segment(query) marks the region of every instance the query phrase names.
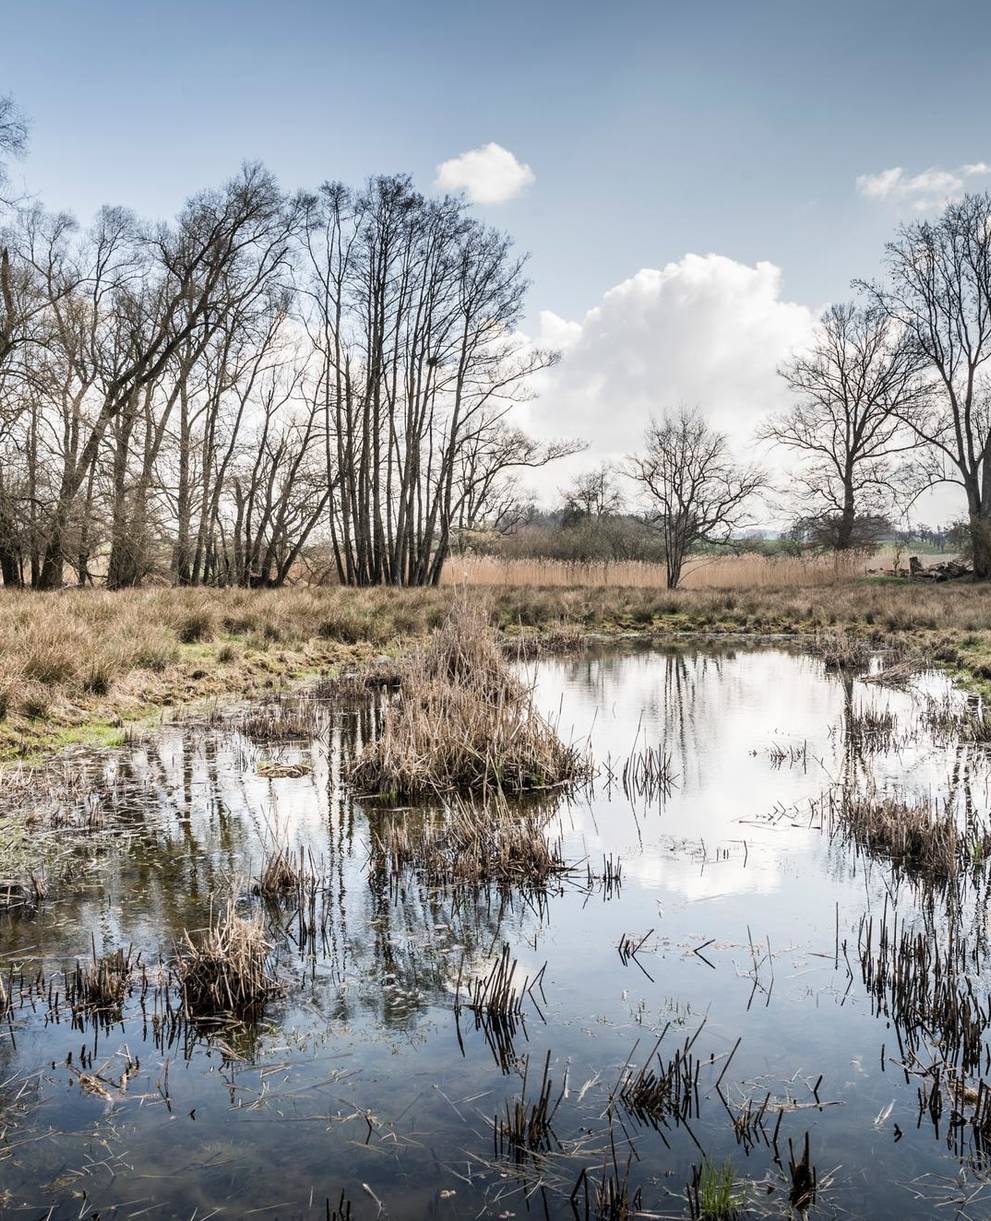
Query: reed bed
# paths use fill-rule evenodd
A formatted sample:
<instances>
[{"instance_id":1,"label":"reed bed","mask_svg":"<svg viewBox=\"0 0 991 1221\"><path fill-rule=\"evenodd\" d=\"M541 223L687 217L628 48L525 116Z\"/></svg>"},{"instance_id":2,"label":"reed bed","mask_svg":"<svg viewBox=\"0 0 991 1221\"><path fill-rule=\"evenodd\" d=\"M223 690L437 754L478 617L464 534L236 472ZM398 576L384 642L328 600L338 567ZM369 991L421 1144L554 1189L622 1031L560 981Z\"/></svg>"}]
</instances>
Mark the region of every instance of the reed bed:
<instances>
[{"instance_id":1,"label":"reed bed","mask_svg":"<svg viewBox=\"0 0 991 1221\"><path fill-rule=\"evenodd\" d=\"M314 871L308 867L304 850L300 848L298 857L290 851L285 844L275 843L265 853L259 875L253 887L255 893L266 899L278 899L293 893L300 894L304 889L308 878Z\"/></svg>"},{"instance_id":2,"label":"reed bed","mask_svg":"<svg viewBox=\"0 0 991 1221\"><path fill-rule=\"evenodd\" d=\"M460 600L426 646L415 652L407 662L396 699L386 708L380 736L365 748L349 769L349 782L360 793L413 800L440 793L493 790L508 793L521 793L563 785L589 776L589 761L573 746L563 743L552 726L534 708L532 693L507 664L497 634L489 625L484 606Z\"/></svg>"},{"instance_id":3,"label":"reed bed","mask_svg":"<svg viewBox=\"0 0 991 1221\"><path fill-rule=\"evenodd\" d=\"M524 1163L536 1154L550 1151L554 1145L553 1120L567 1088L563 1085L556 1101L552 1101L552 1081L549 1073L551 1052L547 1051L540 1086L536 1100L527 1102L527 1083L529 1072L529 1057L525 1057L523 1067L523 1082L520 1096L511 1103L506 1102L504 1115L495 1114L493 1124L494 1155L498 1159L510 1156L518 1163Z\"/></svg>"},{"instance_id":4,"label":"reed bed","mask_svg":"<svg viewBox=\"0 0 991 1221\"><path fill-rule=\"evenodd\" d=\"M468 555L452 557L444 568L443 585L495 586L580 587L667 589L666 569L662 563L629 560L577 561L537 557L507 558L495 556ZM756 553L693 557L688 560L680 582L685 589L797 586L830 586L864 577L879 561L868 552L797 557L764 555Z\"/></svg>"},{"instance_id":5,"label":"reed bed","mask_svg":"<svg viewBox=\"0 0 991 1221\"><path fill-rule=\"evenodd\" d=\"M257 1015L265 1001L279 990L276 982L268 973L268 957L270 949L259 918L246 919L238 915L234 901L230 900L219 912L212 914L209 926L204 935L195 942L187 930L176 948L175 975L186 1013L197 1018L244 1018Z\"/></svg>"},{"instance_id":6,"label":"reed bed","mask_svg":"<svg viewBox=\"0 0 991 1221\"><path fill-rule=\"evenodd\" d=\"M522 1013L526 996L532 997L535 988L540 989L545 966L531 979L527 976L517 977L518 960L511 958L508 943L485 975L477 977L467 982L466 987L467 996L466 1007L476 1014L492 1018L519 1017ZM455 1009L460 1008L461 974L460 969L456 990Z\"/></svg>"},{"instance_id":7,"label":"reed bed","mask_svg":"<svg viewBox=\"0 0 991 1221\"><path fill-rule=\"evenodd\" d=\"M686 1121L697 1115L699 1110L698 1078L701 1065L691 1050L701 1028L686 1039L669 1060L665 1061L658 1052L669 1027L666 1026L643 1065L638 1070L626 1069L617 1096L628 1113L641 1124L657 1129L672 1122L677 1123Z\"/></svg>"},{"instance_id":8,"label":"reed bed","mask_svg":"<svg viewBox=\"0 0 991 1221\"><path fill-rule=\"evenodd\" d=\"M328 713L324 704L311 698L296 696L284 696L276 700L262 702L237 713L233 718L222 716L223 723L230 724L251 741L258 743L304 742L314 739L328 732Z\"/></svg>"},{"instance_id":9,"label":"reed bed","mask_svg":"<svg viewBox=\"0 0 991 1221\"><path fill-rule=\"evenodd\" d=\"M991 1058L985 1037L991 1022L991 998L974 987L984 972L984 958L980 943L969 944L951 922L947 938L939 938L933 928L906 926L886 904L881 917L863 916L859 929L858 950L863 981L877 1013L891 1020L896 1030L901 1050L916 1059L933 1048L940 1063L963 1075L991 1071Z\"/></svg>"},{"instance_id":10,"label":"reed bed","mask_svg":"<svg viewBox=\"0 0 991 1221\"><path fill-rule=\"evenodd\" d=\"M985 824L970 817L963 826L950 805L940 809L938 803L925 799L908 800L895 794L866 790L829 790L818 806L822 821L833 832L838 830L869 855L887 861L908 874L936 883L950 883L962 869L987 857L991 849L991 832Z\"/></svg>"},{"instance_id":11,"label":"reed bed","mask_svg":"<svg viewBox=\"0 0 991 1221\"><path fill-rule=\"evenodd\" d=\"M66 978L66 998L74 1013L86 1012L90 1013L97 1012L104 1016L119 1016L129 990L133 966L131 950L118 949L114 952L97 957L95 951L92 959L84 964L77 962L74 969Z\"/></svg>"},{"instance_id":12,"label":"reed bed","mask_svg":"<svg viewBox=\"0 0 991 1221\"><path fill-rule=\"evenodd\" d=\"M649 802L666 799L672 793L679 777L673 766L673 755L661 744L655 747L648 746L632 752L624 762L621 774L621 780L624 793L628 798Z\"/></svg>"},{"instance_id":13,"label":"reed bed","mask_svg":"<svg viewBox=\"0 0 991 1221\"><path fill-rule=\"evenodd\" d=\"M845 721L846 741L859 752L863 754L890 752L900 745L911 741L910 734L900 735L896 715L889 709L868 705L850 710Z\"/></svg>"},{"instance_id":14,"label":"reed bed","mask_svg":"<svg viewBox=\"0 0 991 1221\"><path fill-rule=\"evenodd\" d=\"M813 654L821 659L827 672L863 673L869 667L874 650L869 641L845 633L825 632L816 634L811 647Z\"/></svg>"}]
</instances>

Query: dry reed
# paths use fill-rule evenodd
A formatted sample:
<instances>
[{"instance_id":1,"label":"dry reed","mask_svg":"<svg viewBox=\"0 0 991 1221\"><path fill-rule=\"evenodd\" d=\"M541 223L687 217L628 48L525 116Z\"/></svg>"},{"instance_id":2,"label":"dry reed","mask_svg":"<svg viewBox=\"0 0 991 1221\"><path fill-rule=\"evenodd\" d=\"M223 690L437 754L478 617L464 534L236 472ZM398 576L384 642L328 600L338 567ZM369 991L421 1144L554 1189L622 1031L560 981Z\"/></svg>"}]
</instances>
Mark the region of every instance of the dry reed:
<instances>
[{"instance_id":1,"label":"dry reed","mask_svg":"<svg viewBox=\"0 0 991 1221\"><path fill-rule=\"evenodd\" d=\"M391 797L418 798L437 793L488 790L517 793L552 787L581 779L589 773L588 764L576 748L562 742L551 725L535 710L531 692L506 663L497 634L488 624L485 607L460 600L430 641L407 661L396 700L386 708L381 735L364 749L350 769L350 783L360 792Z\"/></svg>"},{"instance_id":2,"label":"dry reed","mask_svg":"<svg viewBox=\"0 0 991 1221\"><path fill-rule=\"evenodd\" d=\"M204 1018L234 1017L241 1018L256 1015L265 1001L278 990L277 982L268 974L267 961L270 947L264 936L260 918L245 919L238 915L231 899L219 913L213 913L206 933L195 942L187 930L176 948L175 973L187 1015Z\"/></svg>"},{"instance_id":3,"label":"dry reed","mask_svg":"<svg viewBox=\"0 0 991 1221\"><path fill-rule=\"evenodd\" d=\"M824 812L829 826L840 830L868 854L889 861L898 868L936 882L951 881L961 868L976 860L984 859L991 850L991 835L985 827L971 820L963 828L951 808L940 809L931 802L921 799L910 801L892 794L880 794L873 791L844 791L838 794L831 791L824 800Z\"/></svg>"},{"instance_id":4,"label":"dry reed","mask_svg":"<svg viewBox=\"0 0 991 1221\"><path fill-rule=\"evenodd\" d=\"M496 1158L511 1155L517 1163L525 1162L530 1156L551 1150L554 1139L552 1122L565 1093L564 1085L556 1101L552 1103L552 1083L549 1073L550 1053L548 1049L544 1064L540 1088L536 1100L528 1103L526 1097L529 1068L529 1056L524 1061L521 1095L511 1104L507 1101L504 1116L495 1115L493 1125L494 1151Z\"/></svg>"},{"instance_id":5,"label":"dry reed","mask_svg":"<svg viewBox=\"0 0 991 1221\"><path fill-rule=\"evenodd\" d=\"M98 957L94 954L92 960L84 964L78 962L66 980L66 997L74 1013L84 1012L89 1013L98 1012L104 1015L119 1015L128 992L133 964L130 951L119 949L111 953Z\"/></svg>"},{"instance_id":6,"label":"dry reed","mask_svg":"<svg viewBox=\"0 0 991 1221\"><path fill-rule=\"evenodd\" d=\"M464 886L474 889L492 884L502 890L517 888L531 893L544 890L554 881L573 871L564 857L560 840L549 840L545 833L546 815L535 808L512 809L501 795L479 806L458 799L438 817L413 812L389 817L377 834L377 843L386 860L388 871L394 877L413 871L428 885L441 887Z\"/></svg>"},{"instance_id":7,"label":"dry reed","mask_svg":"<svg viewBox=\"0 0 991 1221\"><path fill-rule=\"evenodd\" d=\"M667 589L666 569L662 563L629 560L575 561L537 557L507 558L495 556L465 555L450 558L443 572L444 585L497 586L581 587ZM755 553L691 557L686 564L681 582L684 589L795 586L828 586L864 577L878 561L867 552L858 552L845 555L767 556Z\"/></svg>"}]
</instances>

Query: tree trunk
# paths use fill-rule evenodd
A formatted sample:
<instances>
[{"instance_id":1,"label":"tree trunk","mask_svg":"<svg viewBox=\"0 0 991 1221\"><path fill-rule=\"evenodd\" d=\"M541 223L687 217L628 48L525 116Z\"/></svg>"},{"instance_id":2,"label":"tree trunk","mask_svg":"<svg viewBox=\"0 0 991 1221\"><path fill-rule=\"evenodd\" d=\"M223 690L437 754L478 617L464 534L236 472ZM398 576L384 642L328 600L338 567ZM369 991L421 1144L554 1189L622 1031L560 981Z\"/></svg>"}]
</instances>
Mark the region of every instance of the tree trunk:
<instances>
[{"instance_id":1,"label":"tree trunk","mask_svg":"<svg viewBox=\"0 0 991 1221\"><path fill-rule=\"evenodd\" d=\"M973 568L975 580L991 580L991 510L985 508L971 509L969 517L970 536L973 555Z\"/></svg>"},{"instance_id":2,"label":"tree trunk","mask_svg":"<svg viewBox=\"0 0 991 1221\"><path fill-rule=\"evenodd\" d=\"M843 507L838 519L835 540L835 548L838 552L850 549L853 539L855 520L855 505L853 487L848 483L844 488L844 500Z\"/></svg>"}]
</instances>

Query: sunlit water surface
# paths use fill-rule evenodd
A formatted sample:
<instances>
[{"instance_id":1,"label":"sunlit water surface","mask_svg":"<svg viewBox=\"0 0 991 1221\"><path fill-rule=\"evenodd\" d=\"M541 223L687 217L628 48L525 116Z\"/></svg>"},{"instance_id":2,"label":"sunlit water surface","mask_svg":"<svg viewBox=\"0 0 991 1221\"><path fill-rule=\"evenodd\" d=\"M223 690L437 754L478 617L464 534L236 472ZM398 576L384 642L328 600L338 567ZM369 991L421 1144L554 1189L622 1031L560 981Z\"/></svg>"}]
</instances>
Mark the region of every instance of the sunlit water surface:
<instances>
[{"instance_id":1,"label":"sunlit water surface","mask_svg":"<svg viewBox=\"0 0 991 1221\"><path fill-rule=\"evenodd\" d=\"M568 1198L582 1170L612 1173L607 1103L628 1060L639 1068L662 1033L665 1057L698 1032L691 1053L700 1060L697 1113L656 1130L614 1106L616 1161L647 1216L686 1216L685 1185L702 1159L733 1162L745 1215L789 1216L788 1146L809 1136L819 1184L813 1217L989 1216L979 1152L961 1157L919 1112L917 1079L900 1070L897 1034L867 998L856 948L861 917L893 903L911 920L917 893L818 825L811 804L831 783L868 777L910 792L945 791L961 754L933 742L918 724L919 696L826 675L817 661L782 649L650 650L628 646L533 664L537 698L567 738L588 739L600 773L589 791L560 802L547 829L579 868L544 904L486 896L457 904L410 881L395 889L383 872L373 829L391 813L351 800L339 778L341 760L371 728L368 709L335 709L328 734L307 746L262 750L226 730L172 727L116 759L114 794L121 826L110 847L78 845L76 885L52 895L33 917L0 917L0 964L59 977L76 959L130 944L150 966L169 959L182 932L206 925L211 895L254 873L271 828L310 852L325 877L324 935L301 953L273 932L285 998L268 1005L260 1030L207 1034L158 1022L152 997L129 1000L123 1020L103 1029L50 1015L43 1001L16 1005L0 1039L0 1217L328 1217L344 1192L357 1218L575 1216ZM530 1059L530 1099L549 1051L556 1147L523 1168L493 1156L492 1116L520 1094L521 1080L465 1009L454 1015L454 980L482 972L507 942L523 974L547 967L510 1052ZM663 745L677 779L666 794L624 794L621 766L632 750ZM885 752L856 751L845 733L851 710L891 708L904 738ZM757 1108L771 1094L761 1136L739 1140L731 1120L748 1097ZM254 772L259 757L306 760L308 775L267 781ZM976 755L969 776L973 801L986 809L986 767ZM621 861L621 886L602 885L603 860ZM978 894L964 915L983 936L983 898ZM618 951L624 936L642 944L632 959Z\"/></svg>"}]
</instances>

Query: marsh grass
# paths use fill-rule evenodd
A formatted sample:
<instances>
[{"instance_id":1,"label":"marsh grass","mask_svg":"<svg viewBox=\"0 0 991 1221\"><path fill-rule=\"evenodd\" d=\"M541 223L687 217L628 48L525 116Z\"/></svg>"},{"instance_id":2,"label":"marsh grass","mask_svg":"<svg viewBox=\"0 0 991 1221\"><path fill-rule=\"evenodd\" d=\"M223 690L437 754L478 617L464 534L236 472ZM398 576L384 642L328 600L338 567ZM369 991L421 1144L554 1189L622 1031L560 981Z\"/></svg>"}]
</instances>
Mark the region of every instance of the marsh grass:
<instances>
[{"instance_id":1,"label":"marsh grass","mask_svg":"<svg viewBox=\"0 0 991 1221\"><path fill-rule=\"evenodd\" d=\"M732 1162L727 1161L716 1166L706 1158L700 1165L693 1166L692 1180L686 1190L689 1208L689 1215L692 1221L733 1221L740 1216Z\"/></svg>"},{"instance_id":2,"label":"marsh grass","mask_svg":"<svg viewBox=\"0 0 991 1221\"><path fill-rule=\"evenodd\" d=\"M877 646L910 640L930 664L947 664L983 680L991 679L991 602L980 585L853 581L818 586L778 565L774 585L755 581L748 587L667 590L626 583L592 586L572 575L571 582L491 586L487 588L363 589L300 586L275 590L151 588L126 591L67 590L55 595L0 589L0 752L23 755L57 737L53 727L70 728L95 717L129 719L194 696L254 694L280 680L309 673L363 668L384 652L404 652L442 623L455 602L486 598L494 622L520 656L580 646L590 632L836 635Z\"/></svg>"},{"instance_id":3,"label":"marsh grass","mask_svg":"<svg viewBox=\"0 0 991 1221\"><path fill-rule=\"evenodd\" d=\"M872 789L832 791L824 798L825 822L834 831L838 830L869 855L888 861L908 874L939 883L951 882L962 868L987 857L991 848L991 832L981 821L970 819L963 827L952 808L921 798L910 800L891 793L880 793Z\"/></svg>"},{"instance_id":4,"label":"marsh grass","mask_svg":"<svg viewBox=\"0 0 991 1221\"><path fill-rule=\"evenodd\" d=\"M641 1124L658 1130L663 1126L686 1121L699 1112L698 1078L700 1064L691 1050L702 1026L679 1047L666 1062L658 1053L668 1028L666 1026L643 1065L638 1069L626 1068L618 1090L618 1098L630 1116Z\"/></svg>"},{"instance_id":5,"label":"marsh grass","mask_svg":"<svg viewBox=\"0 0 991 1221\"><path fill-rule=\"evenodd\" d=\"M565 1095L566 1085L562 1086L556 1100L552 1100L552 1081L550 1075L550 1050L547 1051L537 1098L531 1102L527 1100L527 1085L529 1073L529 1056L524 1059L521 1095L512 1102L506 1102L504 1115L495 1114L493 1124L494 1151L496 1159L510 1156L518 1163L526 1162L531 1156L552 1150L555 1140L552 1125L557 1110Z\"/></svg>"},{"instance_id":6,"label":"marsh grass","mask_svg":"<svg viewBox=\"0 0 991 1221\"><path fill-rule=\"evenodd\" d=\"M130 950L118 949L110 953L97 957L94 950L93 958L84 963L77 962L73 971L68 974L66 981L66 997L74 1013L98 1013L104 1017L119 1016L128 993L134 964Z\"/></svg>"},{"instance_id":7,"label":"marsh grass","mask_svg":"<svg viewBox=\"0 0 991 1221\"><path fill-rule=\"evenodd\" d=\"M890 1021L896 1029L900 1048L916 1062L934 1058L934 1063L963 1076L986 1070L985 1034L991 1024L991 998L981 981L986 977L986 963L982 937L969 942L952 922L945 935L940 935L930 922L924 920L920 928L899 919L896 910L886 902L882 914L862 916L858 937L858 950L863 981L876 1014Z\"/></svg>"},{"instance_id":8,"label":"marsh grass","mask_svg":"<svg viewBox=\"0 0 991 1221\"><path fill-rule=\"evenodd\" d=\"M294 892L298 893L302 891L310 874L303 849L300 849L298 856L290 851L286 844L274 843L266 851L258 878L253 888L255 893L266 899L278 899Z\"/></svg>"},{"instance_id":9,"label":"marsh grass","mask_svg":"<svg viewBox=\"0 0 991 1221\"><path fill-rule=\"evenodd\" d=\"M219 718L225 723L230 724L251 741L259 744L308 741L327 733L329 724L328 712L323 703L310 698L286 695L274 700L261 702L237 713L231 718L224 714Z\"/></svg>"},{"instance_id":10,"label":"marsh grass","mask_svg":"<svg viewBox=\"0 0 991 1221\"><path fill-rule=\"evenodd\" d=\"M350 768L349 781L359 793L414 800L438 793L469 791L520 793L563 785L589 776L590 764L575 746L565 744L534 706L531 690L507 664L499 640L482 605L464 600L457 602L443 624L426 645L409 658L403 672L398 695L385 711L381 735L364 749Z\"/></svg>"},{"instance_id":11,"label":"marsh grass","mask_svg":"<svg viewBox=\"0 0 991 1221\"><path fill-rule=\"evenodd\" d=\"M201 1018L246 1018L257 1016L265 1002L279 991L277 982L268 974L268 955L271 948L265 937L260 917L244 918L238 915L234 901L230 899L219 912L212 913L207 931L195 940L186 930L177 946L174 971L187 1016Z\"/></svg>"},{"instance_id":12,"label":"marsh grass","mask_svg":"<svg viewBox=\"0 0 991 1221\"><path fill-rule=\"evenodd\" d=\"M816 635L812 645L812 652L821 659L827 672L863 673L870 665L873 650L869 642L846 633L824 632Z\"/></svg>"}]
</instances>

